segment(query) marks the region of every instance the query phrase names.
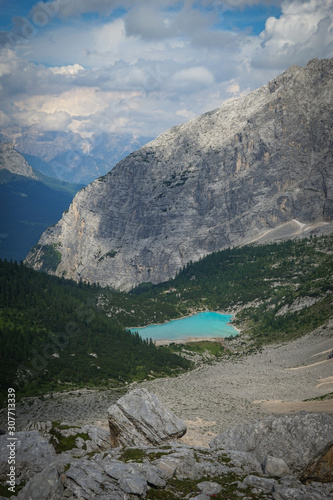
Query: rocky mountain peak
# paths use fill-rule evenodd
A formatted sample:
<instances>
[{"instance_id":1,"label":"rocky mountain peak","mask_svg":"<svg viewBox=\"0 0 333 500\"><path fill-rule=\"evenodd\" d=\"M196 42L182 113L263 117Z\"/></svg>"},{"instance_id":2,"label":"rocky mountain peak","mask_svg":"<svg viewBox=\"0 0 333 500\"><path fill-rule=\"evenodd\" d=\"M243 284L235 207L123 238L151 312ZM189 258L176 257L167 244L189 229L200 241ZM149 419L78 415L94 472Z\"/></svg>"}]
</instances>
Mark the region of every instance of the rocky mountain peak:
<instances>
[{"instance_id":1,"label":"rocky mountain peak","mask_svg":"<svg viewBox=\"0 0 333 500\"><path fill-rule=\"evenodd\" d=\"M15 150L13 144L9 142L0 142L0 170L6 169L12 173L23 176L28 177L35 179L39 179L35 173L32 168L20 153Z\"/></svg>"},{"instance_id":2,"label":"rocky mountain peak","mask_svg":"<svg viewBox=\"0 0 333 500\"><path fill-rule=\"evenodd\" d=\"M315 60L304 67L294 66L262 87L241 98L224 103L221 107L171 129L118 163L112 171L95 181L77 194L69 210L56 225L45 232L36 247L29 253L26 262L37 270L45 267L52 252L57 252L57 265L49 268L53 274L127 290L142 282L160 282L174 276L180 267L209 253L230 246L244 244L277 227L295 219L302 224L326 223L331 221L333 213L332 149L331 140L332 121L333 60Z\"/></svg>"}]
</instances>

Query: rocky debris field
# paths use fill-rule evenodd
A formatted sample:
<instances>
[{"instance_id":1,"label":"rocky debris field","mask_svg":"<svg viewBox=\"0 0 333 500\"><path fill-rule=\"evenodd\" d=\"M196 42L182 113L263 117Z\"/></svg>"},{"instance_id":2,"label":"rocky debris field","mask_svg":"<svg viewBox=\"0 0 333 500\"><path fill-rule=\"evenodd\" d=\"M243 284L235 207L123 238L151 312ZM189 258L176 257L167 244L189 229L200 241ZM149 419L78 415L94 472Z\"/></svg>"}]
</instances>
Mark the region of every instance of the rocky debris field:
<instances>
[{"instance_id":1,"label":"rocky debris field","mask_svg":"<svg viewBox=\"0 0 333 500\"><path fill-rule=\"evenodd\" d=\"M21 500L106 499L110 500L165 499L205 500L211 498L221 499L328 500L333 497L333 418L328 415L302 413L295 415L276 418L271 416L263 420L239 426L216 437L210 444L210 448L184 445L174 438L186 428L185 423L165 408L159 398L145 390L133 390L109 409L110 431L91 425L73 427L59 422L43 422L31 423L26 430L16 434L16 495L10 498ZM131 432L136 439L140 437L148 443L143 446L110 446L114 439L115 421L119 422L116 435L124 418L132 422ZM0 439L0 476L2 496L6 493L6 481L8 472L7 449L8 438L4 434ZM126 416L119 412L119 408L126 408ZM151 441L160 445L148 445Z\"/></svg>"},{"instance_id":2,"label":"rocky debris field","mask_svg":"<svg viewBox=\"0 0 333 500\"><path fill-rule=\"evenodd\" d=\"M333 391L333 359L328 359L333 347L333 339L332 335L333 321L327 325L319 328L310 334L290 343L267 346L261 351L245 356L238 354L229 359L207 364L174 379L158 379L145 382L141 385L160 397L167 406L185 421L202 421L201 426L194 429L198 438L206 445L213 435L254 419L263 418L269 413L281 414L303 410L321 412L323 405L326 413L333 413L333 400L321 401L304 401L308 399L321 397ZM285 404L291 405L286 409Z\"/></svg>"}]
</instances>

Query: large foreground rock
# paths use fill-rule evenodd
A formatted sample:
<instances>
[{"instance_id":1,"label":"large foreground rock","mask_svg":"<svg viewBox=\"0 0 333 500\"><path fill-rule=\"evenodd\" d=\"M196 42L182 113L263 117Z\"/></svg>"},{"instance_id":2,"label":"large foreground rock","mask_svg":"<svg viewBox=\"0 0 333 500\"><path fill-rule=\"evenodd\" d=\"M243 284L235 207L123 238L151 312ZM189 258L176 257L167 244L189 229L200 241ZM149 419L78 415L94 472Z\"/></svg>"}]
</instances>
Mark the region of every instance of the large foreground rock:
<instances>
[{"instance_id":1,"label":"large foreground rock","mask_svg":"<svg viewBox=\"0 0 333 500\"><path fill-rule=\"evenodd\" d=\"M7 479L9 450L8 446L11 442L15 443L15 456L16 478L20 481L28 481L36 474L40 472L46 467L56 460L56 454L54 448L45 438L41 436L39 432L35 430L36 431L20 432L15 433L15 440L11 441L8 435L0 436L0 481L4 481Z\"/></svg>"},{"instance_id":2,"label":"large foreground rock","mask_svg":"<svg viewBox=\"0 0 333 500\"><path fill-rule=\"evenodd\" d=\"M17 496L17 500L62 500L64 487L60 479L58 471L55 465L51 464L41 472L33 477L19 493Z\"/></svg>"},{"instance_id":3,"label":"large foreground rock","mask_svg":"<svg viewBox=\"0 0 333 500\"><path fill-rule=\"evenodd\" d=\"M210 443L210 447L214 449L230 449L249 452L253 453L262 464L267 455L278 458L283 459L292 471L299 473L317 456L329 445L333 443L333 417L323 414L311 414L303 412L296 415L288 415L278 418L270 416L263 420L240 425L217 436Z\"/></svg>"},{"instance_id":4,"label":"large foreground rock","mask_svg":"<svg viewBox=\"0 0 333 500\"><path fill-rule=\"evenodd\" d=\"M173 413L154 395L150 393L145 389L136 389L121 398L113 405L108 410L108 416L112 446L127 446L158 445L183 436L186 432L186 424Z\"/></svg>"}]
</instances>

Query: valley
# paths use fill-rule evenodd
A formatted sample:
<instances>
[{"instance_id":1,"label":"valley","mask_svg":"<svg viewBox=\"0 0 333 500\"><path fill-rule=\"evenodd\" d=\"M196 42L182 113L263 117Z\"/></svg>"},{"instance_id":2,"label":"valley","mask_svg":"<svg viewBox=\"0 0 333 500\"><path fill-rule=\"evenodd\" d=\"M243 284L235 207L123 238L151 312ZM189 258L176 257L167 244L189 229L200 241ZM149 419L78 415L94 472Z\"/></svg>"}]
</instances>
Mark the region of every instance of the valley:
<instances>
[{"instance_id":1,"label":"valley","mask_svg":"<svg viewBox=\"0 0 333 500\"><path fill-rule=\"evenodd\" d=\"M213 363L214 368L229 366L232 372L242 363L258 371L258 377L262 378L261 370L265 357L251 358L267 348L274 352L275 347L300 341L318 330L323 337L331 338L333 261L331 252L333 235L324 235L260 245L255 244L214 253L195 263L189 264L182 269L174 280L156 285L145 283L128 293L72 281L37 272L21 264L1 263L1 340L3 348L2 379L4 396L8 383L15 384L19 396L44 396L62 391L99 388L104 391L124 388L129 384L162 377L182 375L180 380L190 380L202 364ZM193 344L171 343L157 346L148 339L142 340L138 334L131 334L126 328L162 322L206 310L226 312L234 316L232 323L240 331L240 335L211 343L200 342ZM304 399L323 395L312 388L304 392ZM261 384L258 389L252 400L263 399ZM296 365L290 362L289 368L297 366L298 352L296 348L293 353ZM313 350L312 355L330 348L328 339L323 349ZM177 388L176 379L171 378L168 384ZM312 341L312 348L317 349L316 334ZM327 370L325 363L317 365L319 369ZM270 400L282 399L277 392ZM293 374L295 378L303 376L300 371ZM321 376L325 380L329 375L325 370ZM194 380L189 387L200 387ZM178 401L173 391L169 398ZM286 384L294 392L294 384ZM183 386L178 393L186 392Z\"/></svg>"}]
</instances>

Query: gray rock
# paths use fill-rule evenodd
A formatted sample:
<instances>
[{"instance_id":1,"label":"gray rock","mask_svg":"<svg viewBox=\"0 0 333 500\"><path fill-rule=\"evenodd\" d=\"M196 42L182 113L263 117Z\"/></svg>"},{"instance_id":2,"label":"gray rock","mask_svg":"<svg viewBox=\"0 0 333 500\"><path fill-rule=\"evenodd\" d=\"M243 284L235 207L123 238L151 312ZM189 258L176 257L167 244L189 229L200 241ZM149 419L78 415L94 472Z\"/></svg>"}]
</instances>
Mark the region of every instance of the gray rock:
<instances>
[{"instance_id":1,"label":"gray rock","mask_svg":"<svg viewBox=\"0 0 333 500\"><path fill-rule=\"evenodd\" d=\"M54 448L48 442L37 430L24 432L16 432L13 440L9 440L7 435L0 436L0 481L6 481L8 470L8 458L10 450L9 445L14 444L13 451L15 450L15 454L16 478L22 481L28 481L36 474L40 472L46 467L56 460L56 454Z\"/></svg>"},{"instance_id":2,"label":"gray rock","mask_svg":"<svg viewBox=\"0 0 333 500\"><path fill-rule=\"evenodd\" d=\"M78 487L71 488L74 494L81 494L83 491L91 495L96 494L94 495L103 493L102 485L104 482L103 470L99 468L96 464L88 462L89 461L83 459L72 465L70 467L66 473L67 478L71 479L71 482L65 480L65 485L68 487L75 482Z\"/></svg>"},{"instance_id":3,"label":"gray rock","mask_svg":"<svg viewBox=\"0 0 333 500\"><path fill-rule=\"evenodd\" d=\"M125 475L136 474L137 470L136 464L124 463L120 461L114 460L107 460L103 462L102 466L107 475L114 479L118 480Z\"/></svg>"},{"instance_id":4,"label":"gray rock","mask_svg":"<svg viewBox=\"0 0 333 500\"><path fill-rule=\"evenodd\" d=\"M185 453L181 454L176 454L175 457L177 464L175 472L176 479L190 479L194 480L200 477L200 473L202 469L195 456L193 450L189 450Z\"/></svg>"},{"instance_id":5,"label":"gray rock","mask_svg":"<svg viewBox=\"0 0 333 500\"><path fill-rule=\"evenodd\" d=\"M137 464L138 469L144 476L149 486L157 487L160 488L164 488L167 484L165 480L158 474L158 470L157 467L153 466L150 463L149 465L145 464Z\"/></svg>"},{"instance_id":6,"label":"gray rock","mask_svg":"<svg viewBox=\"0 0 333 500\"><path fill-rule=\"evenodd\" d=\"M273 479L264 478L252 475L249 475L244 479L243 484L252 488L256 488L264 492L272 492L276 483Z\"/></svg>"},{"instance_id":7,"label":"gray rock","mask_svg":"<svg viewBox=\"0 0 333 500\"><path fill-rule=\"evenodd\" d=\"M62 496L64 488L56 467L52 464L33 477L17 495L17 500L62 500L63 496Z\"/></svg>"},{"instance_id":8,"label":"gray rock","mask_svg":"<svg viewBox=\"0 0 333 500\"><path fill-rule=\"evenodd\" d=\"M333 444L328 444L318 455L314 457L304 470L302 471L301 476L302 481L319 481L322 483L333 483Z\"/></svg>"},{"instance_id":9,"label":"gray rock","mask_svg":"<svg viewBox=\"0 0 333 500\"><path fill-rule=\"evenodd\" d=\"M269 456L266 456L263 462L262 466L264 474L271 476L278 477L287 476L291 474L291 472L288 466L285 462L284 460L274 457L267 455Z\"/></svg>"},{"instance_id":10,"label":"gray rock","mask_svg":"<svg viewBox=\"0 0 333 500\"><path fill-rule=\"evenodd\" d=\"M105 492L116 492L121 493L121 489L117 486L117 482L112 480L105 472L101 466L94 461L90 461L86 459L81 459L72 464L69 469L65 472L66 478L63 483L76 497L88 499L97 495L99 499Z\"/></svg>"},{"instance_id":11,"label":"gray rock","mask_svg":"<svg viewBox=\"0 0 333 500\"><path fill-rule=\"evenodd\" d=\"M155 462L155 464L158 470L159 475L166 480L167 480L171 479L174 475L177 465L177 463L169 458L163 458Z\"/></svg>"},{"instance_id":12,"label":"gray rock","mask_svg":"<svg viewBox=\"0 0 333 500\"><path fill-rule=\"evenodd\" d=\"M303 489L289 488L285 486L281 485L277 485L274 487L274 491L272 495L274 500L315 500L312 494L313 493L308 492L308 493Z\"/></svg>"},{"instance_id":13,"label":"gray rock","mask_svg":"<svg viewBox=\"0 0 333 500\"><path fill-rule=\"evenodd\" d=\"M82 427L82 432L87 433L94 444L101 450L107 450L111 447L111 443L110 432L100 427L91 425L86 425Z\"/></svg>"},{"instance_id":14,"label":"gray rock","mask_svg":"<svg viewBox=\"0 0 333 500\"><path fill-rule=\"evenodd\" d=\"M284 476L280 478L279 483L289 488L297 488L302 486L302 484L295 476L291 475L287 476Z\"/></svg>"},{"instance_id":15,"label":"gray rock","mask_svg":"<svg viewBox=\"0 0 333 500\"><path fill-rule=\"evenodd\" d=\"M224 463L226 463L230 466L238 467L243 469L247 474L254 473L262 474L262 468L259 461L252 453L230 450L225 450L221 451L217 450L216 455Z\"/></svg>"},{"instance_id":16,"label":"gray rock","mask_svg":"<svg viewBox=\"0 0 333 500\"><path fill-rule=\"evenodd\" d=\"M156 396L150 393L145 389L136 389L121 398L113 405L108 410L108 416L112 446L140 446L150 444L156 445L171 441L182 436L186 433L186 424L169 410Z\"/></svg>"},{"instance_id":17,"label":"gray rock","mask_svg":"<svg viewBox=\"0 0 333 500\"><path fill-rule=\"evenodd\" d=\"M119 480L119 487L126 493L142 496L146 493L147 489L147 483L141 474L129 474L122 476Z\"/></svg>"},{"instance_id":18,"label":"gray rock","mask_svg":"<svg viewBox=\"0 0 333 500\"><path fill-rule=\"evenodd\" d=\"M293 472L299 472L307 466L309 462L321 452L333 439L333 417L323 414L311 414L302 412L295 415L288 415L278 418L270 416L263 420L240 425L217 436L211 441L210 446L217 449L233 449L253 453L261 463L267 455L283 459Z\"/></svg>"},{"instance_id":19,"label":"gray rock","mask_svg":"<svg viewBox=\"0 0 333 500\"><path fill-rule=\"evenodd\" d=\"M198 484L197 485L198 489L207 495L211 495L218 494L221 492L222 488L218 483L214 482L205 481Z\"/></svg>"},{"instance_id":20,"label":"gray rock","mask_svg":"<svg viewBox=\"0 0 333 500\"><path fill-rule=\"evenodd\" d=\"M171 278L189 261L197 261L202 257L217 250L245 243L270 231L271 238L293 237L303 231L294 219L307 224L329 222L333 216L332 194L333 184L330 133L332 122L331 96L333 77L333 60L313 60L303 68L294 66L266 85L237 100L225 103L219 108L172 129L122 160L107 174L94 182L76 195L68 211L54 227L47 229L26 259L27 264L39 271L47 257L47 245L57 244L57 251L61 253L61 262L53 273L61 277L66 270L66 277L127 290L142 282L160 282Z\"/></svg>"}]
</instances>

